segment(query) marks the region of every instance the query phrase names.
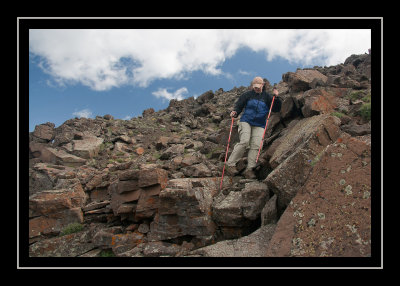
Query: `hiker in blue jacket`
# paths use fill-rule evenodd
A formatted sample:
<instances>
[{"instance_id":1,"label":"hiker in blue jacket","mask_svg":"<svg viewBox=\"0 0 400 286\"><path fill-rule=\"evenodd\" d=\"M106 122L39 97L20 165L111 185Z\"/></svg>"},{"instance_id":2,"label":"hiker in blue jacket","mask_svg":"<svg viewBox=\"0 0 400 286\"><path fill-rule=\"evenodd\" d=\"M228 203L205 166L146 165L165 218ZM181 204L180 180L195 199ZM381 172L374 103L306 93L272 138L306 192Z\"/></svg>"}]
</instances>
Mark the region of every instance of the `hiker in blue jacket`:
<instances>
[{"instance_id":1,"label":"hiker in blue jacket","mask_svg":"<svg viewBox=\"0 0 400 286\"><path fill-rule=\"evenodd\" d=\"M238 124L238 129L240 140L235 146L232 153L229 158L227 164L227 174L233 176L237 174L236 164L244 155L246 148L250 148L248 155L248 164L243 176L247 178L252 179L256 178L253 170L256 165L256 159L258 151L263 135L267 117L274 96L266 92L264 80L260 77L255 77L251 83L251 89L240 96L235 105L234 109L230 114L231 117L237 118L244 108L245 110ZM278 92L275 88L273 92L275 96L272 112L280 112L282 101L278 96Z\"/></svg>"}]
</instances>

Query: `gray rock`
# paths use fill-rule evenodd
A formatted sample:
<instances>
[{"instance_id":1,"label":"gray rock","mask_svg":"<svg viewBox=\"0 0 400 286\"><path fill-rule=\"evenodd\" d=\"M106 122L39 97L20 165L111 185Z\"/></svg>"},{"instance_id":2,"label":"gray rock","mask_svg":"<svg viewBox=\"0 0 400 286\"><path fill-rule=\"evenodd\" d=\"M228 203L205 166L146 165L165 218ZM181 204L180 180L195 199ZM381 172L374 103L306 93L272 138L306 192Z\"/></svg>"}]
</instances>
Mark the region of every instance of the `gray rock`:
<instances>
[{"instance_id":1,"label":"gray rock","mask_svg":"<svg viewBox=\"0 0 400 286\"><path fill-rule=\"evenodd\" d=\"M261 227L257 230L249 235L237 239L221 241L215 244L194 250L189 253L189 256L212 257L260 257L264 256L269 243L273 235L276 225L274 224L270 224Z\"/></svg>"}]
</instances>

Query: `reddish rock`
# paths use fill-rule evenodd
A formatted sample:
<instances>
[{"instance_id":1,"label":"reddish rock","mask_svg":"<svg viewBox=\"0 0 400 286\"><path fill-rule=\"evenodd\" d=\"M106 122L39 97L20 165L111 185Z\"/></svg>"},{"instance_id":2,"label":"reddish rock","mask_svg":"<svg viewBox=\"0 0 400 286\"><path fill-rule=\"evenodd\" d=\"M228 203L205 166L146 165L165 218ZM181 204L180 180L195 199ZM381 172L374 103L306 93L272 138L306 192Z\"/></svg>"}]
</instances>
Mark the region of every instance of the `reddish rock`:
<instances>
[{"instance_id":1,"label":"reddish rock","mask_svg":"<svg viewBox=\"0 0 400 286\"><path fill-rule=\"evenodd\" d=\"M286 73L282 75L282 76L283 81L287 83L291 92L305 91L311 88L311 84L315 79L319 79L320 80L324 83L327 81L327 77L321 73L316 70L307 69L305 70L298 69L295 73L291 72Z\"/></svg>"},{"instance_id":2,"label":"reddish rock","mask_svg":"<svg viewBox=\"0 0 400 286\"><path fill-rule=\"evenodd\" d=\"M68 224L75 223L83 223L83 214L81 208L72 208L50 213L48 215L36 217L29 220L29 238L31 239L36 238L43 235L56 235L60 233Z\"/></svg>"},{"instance_id":3,"label":"reddish rock","mask_svg":"<svg viewBox=\"0 0 400 286\"><path fill-rule=\"evenodd\" d=\"M332 113L337 106L336 97L335 95L329 92L324 88L318 88L316 89L312 89L305 92L299 96L297 98L303 106L301 110L304 117L308 117L320 114L328 114Z\"/></svg>"},{"instance_id":4,"label":"reddish rock","mask_svg":"<svg viewBox=\"0 0 400 286\"><path fill-rule=\"evenodd\" d=\"M39 192L29 197L29 211L30 217L33 217L41 215L48 215L52 213L62 211L68 209L79 207L83 207L86 203L87 197L80 184L71 189L49 190Z\"/></svg>"},{"instance_id":5,"label":"reddish rock","mask_svg":"<svg viewBox=\"0 0 400 286\"><path fill-rule=\"evenodd\" d=\"M150 231L147 238L152 241L169 239L187 235L197 236L202 237L214 235L216 229L216 225L212 219L212 209L213 197L217 195L217 191L219 187L220 178L211 177L213 178L193 178L173 179L168 181L168 186L159 193L159 207L158 212L150 226Z\"/></svg>"},{"instance_id":6,"label":"reddish rock","mask_svg":"<svg viewBox=\"0 0 400 286\"><path fill-rule=\"evenodd\" d=\"M279 220L276 230L270 242L266 256L308 256L367 257L371 255L371 153L369 145L343 134L335 143L328 146L315 165L306 182L293 199Z\"/></svg>"},{"instance_id":7,"label":"reddish rock","mask_svg":"<svg viewBox=\"0 0 400 286\"><path fill-rule=\"evenodd\" d=\"M122 204L127 203L135 202L139 200L142 190L139 188L135 190L127 191L119 194L118 191L118 182L114 182L116 183L111 184L109 190L111 197L111 201L110 206L113 211L114 215L118 215L119 214L118 210L119 210Z\"/></svg>"},{"instance_id":8,"label":"reddish rock","mask_svg":"<svg viewBox=\"0 0 400 286\"><path fill-rule=\"evenodd\" d=\"M142 190L138 203L135 214L135 219L140 220L148 218L153 218L155 214L158 210L159 204L159 196L161 189L161 185L157 184L149 187L144 187Z\"/></svg>"},{"instance_id":9,"label":"reddish rock","mask_svg":"<svg viewBox=\"0 0 400 286\"><path fill-rule=\"evenodd\" d=\"M303 186L312 168L310 162L315 163L327 145L334 142L340 133L339 125L341 121L337 118L326 114L305 119L300 121L289 130L281 139L270 160L270 165L275 168L267 177L264 181L267 183L269 189L273 191L277 196L278 210L282 211L288 204L295 195L299 188Z\"/></svg>"},{"instance_id":10,"label":"reddish rock","mask_svg":"<svg viewBox=\"0 0 400 286\"><path fill-rule=\"evenodd\" d=\"M112 249L114 254L119 254L130 250L140 244L145 242L145 236L137 231L130 233L120 233L116 234L106 230L100 230L94 235L93 240L94 245L103 249Z\"/></svg>"},{"instance_id":11,"label":"reddish rock","mask_svg":"<svg viewBox=\"0 0 400 286\"><path fill-rule=\"evenodd\" d=\"M161 185L161 189L163 189L166 187L168 180L168 172L163 169L157 168L155 169L141 170L139 174L139 178L138 185L140 187L145 187L153 185L160 184Z\"/></svg>"}]
</instances>

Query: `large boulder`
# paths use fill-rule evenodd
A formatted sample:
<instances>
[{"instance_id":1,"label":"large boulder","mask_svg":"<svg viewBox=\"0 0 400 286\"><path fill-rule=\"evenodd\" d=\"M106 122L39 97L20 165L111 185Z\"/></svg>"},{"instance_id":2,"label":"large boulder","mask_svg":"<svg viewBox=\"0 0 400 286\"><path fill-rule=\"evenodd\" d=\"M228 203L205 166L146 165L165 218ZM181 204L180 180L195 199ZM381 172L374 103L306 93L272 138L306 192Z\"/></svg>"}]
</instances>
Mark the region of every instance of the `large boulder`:
<instances>
[{"instance_id":1,"label":"large boulder","mask_svg":"<svg viewBox=\"0 0 400 286\"><path fill-rule=\"evenodd\" d=\"M324 84L327 80L327 76L323 75L323 74L316 70L310 69L299 69L295 72L289 72L282 75L282 77L283 81L287 83L289 88L289 92L294 92L305 91L312 88L311 85L314 82L318 80Z\"/></svg>"},{"instance_id":2,"label":"large boulder","mask_svg":"<svg viewBox=\"0 0 400 286\"><path fill-rule=\"evenodd\" d=\"M222 237L225 239L232 239L249 233L258 222L262 210L269 198L269 193L267 185L261 182L256 181L252 182L246 183L244 189L240 191L230 191L226 196L223 191L215 198L212 207L212 218L219 227L222 233Z\"/></svg>"},{"instance_id":3,"label":"large boulder","mask_svg":"<svg viewBox=\"0 0 400 286\"><path fill-rule=\"evenodd\" d=\"M265 254L267 256L302 256L367 257L371 255L371 148L363 142L344 134L326 148L320 156L313 169L304 184L293 198L278 222L276 229Z\"/></svg>"},{"instance_id":4,"label":"large boulder","mask_svg":"<svg viewBox=\"0 0 400 286\"><path fill-rule=\"evenodd\" d=\"M340 99L347 90L348 89L319 88L315 88L317 89L312 89L298 95L296 97L301 107L301 110L304 117L310 117L315 115L324 114L329 114L333 112L338 105L337 100L338 96Z\"/></svg>"},{"instance_id":5,"label":"large boulder","mask_svg":"<svg viewBox=\"0 0 400 286\"><path fill-rule=\"evenodd\" d=\"M72 140L72 149L71 153L79 157L86 159L90 159L96 156L98 156L97 155L104 140L103 138L98 137L91 135L85 135L79 140Z\"/></svg>"},{"instance_id":6,"label":"large boulder","mask_svg":"<svg viewBox=\"0 0 400 286\"><path fill-rule=\"evenodd\" d=\"M86 230L75 233L70 234L59 237L50 238L42 241L37 242L29 246L29 257L76 257L84 254L94 249L96 247L92 241L92 235L90 230Z\"/></svg>"},{"instance_id":7,"label":"large boulder","mask_svg":"<svg viewBox=\"0 0 400 286\"><path fill-rule=\"evenodd\" d=\"M84 206L87 200L87 196L79 183L74 183L70 188L51 190L45 190L34 194L29 197L29 239L36 239L42 235L55 235L61 232L62 229L71 223L83 223L83 218L82 207Z\"/></svg>"},{"instance_id":8,"label":"large boulder","mask_svg":"<svg viewBox=\"0 0 400 286\"><path fill-rule=\"evenodd\" d=\"M312 168L313 164L319 160L319 156L326 146L336 140L340 134L340 120L335 117L327 115L321 115L304 119L299 121L280 139L280 143L273 154L270 160L270 164L274 169L264 180L268 186L277 196L277 203L279 212L285 209L298 190L305 182Z\"/></svg>"},{"instance_id":9,"label":"large boulder","mask_svg":"<svg viewBox=\"0 0 400 286\"><path fill-rule=\"evenodd\" d=\"M61 149L52 148L42 143L30 142L29 148L34 157L39 159L41 162L50 163L58 165L62 165L72 167L78 167L86 164L86 159L73 155Z\"/></svg>"},{"instance_id":10,"label":"large boulder","mask_svg":"<svg viewBox=\"0 0 400 286\"><path fill-rule=\"evenodd\" d=\"M33 134L36 138L43 140L45 142L47 142L53 140L55 135L55 128L54 130L55 125L54 123L48 122L43 124L37 125L35 127Z\"/></svg>"},{"instance_id":11,"label":"large boulder","mask_svg":"<svg viewBox=\"0 0 400 286\"><path fill-rule=\"evenodd\" d=\"M130 169L123 172L119 175L119 179L110 184L109 191L111 198L110 206L115 216L121 216L124 218L128 218L139 221L148 218L152 218L155 214L158 208L158 198L160 191L167 186L168 178L168 173L166 170L158 168L148 168L150 169L134 170Z\"/></svg>"},{"instance_id":12,"label":"large boulder","mask_svg":"<svg viewBox=\"0 0 400 286\"><path fill-rule=\"evenodd\" d=\"M163 240L175 238L188 235L202 238L205 237L213 236L216 230L216 226L212 219L212 206L213 198L217 193L219 188L220 178L216 177L209 178L191 178L173 179L169 181L167 187L159 193L159 205L158 214L150 225L150 233L147 234L150 241ZM228 182L229 178L225 178L224 181Z\"/></svg>"},{"instance_id":13,"label":"large boulder","mask_svg":"<svg viewBox=\"0 0 400 286\"><path fill-rule=\"evenodd\" d=\"M337 138L340 132L339 126L341 121L336 117L328 115L318 115L295 122L295 124L289 128L283 136L277 140L279 143L270 159L270 163L273 168L278 166L307 142L311 139L320 145L325 146Z\"/></svg>"}]
</instances>

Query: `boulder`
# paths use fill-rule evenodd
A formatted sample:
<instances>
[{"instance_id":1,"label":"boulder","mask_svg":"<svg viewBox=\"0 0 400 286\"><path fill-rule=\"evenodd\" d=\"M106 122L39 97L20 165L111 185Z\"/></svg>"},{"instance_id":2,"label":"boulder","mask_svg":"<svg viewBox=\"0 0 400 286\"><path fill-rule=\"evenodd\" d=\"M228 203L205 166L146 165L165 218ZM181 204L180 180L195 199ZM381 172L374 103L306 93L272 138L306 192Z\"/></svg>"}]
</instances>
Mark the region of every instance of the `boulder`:
<instances>
[{"instance_id":1,"label":"boulder","mask_svg":"<svg viewBox=\"0 0 400 286\"><path fill-rule=\"evenodd\" d=\"M87 197L80 184L78 184L73 188L69 189L47 190L36 193L29 197L29 217L36 217L42 215L47 216L54 213L68 209L79 207L83 207L86 203Z\"/></svg>"},{"instance_id":2,"label":"boulder","mask_svg":"<svg viewBox=\"0 0 400 286\"><path fill-rule=\"evenodd\" d=\"M65 166L55 165L47 163L37 163L30 169L29 178L29 195L33 195L35 193L40 191L53 189L59 179L72 179L76 177L76 175L73 168Z\"/></svg>"},{"instance_id":3,"label":"boulder","mask_svg":"<svg viewBox=\"0 0 400 286\"><path fill-rule=\"evenodd\" d=\"M242 191L231 191L226 195L222 192L215 198L212 207L212 217L215 222L220 228L224 239L230 239L240 237L249 233L257 222L260 217L261 212L265 204L269 198L269 192L266 184L255 181L247 183Z\"/></svg>"},{"instance_id":4,"label":"boulder","mask_svg":"<svg viewBox=\"0 0 400 286\"><path fill-rule=\"evenodd\" d=\"M85 189L89 191L92 190L96 188L101 188L106 187L110 184L109 183L110 176L108 172L103 172L93 176L87 183L85 187Z\"/></svg>"},{"instance_id":5,"label":"boulder","mask_svg":"<svg viewBox=\"0 0 400 286\"><path fill-rule=\"evenodd\" d=\"M168 173L165 169L156 168L154 169L140 170L138 177L138 186L141 187L145 187L154 185L159 184L163 190L166 187L168 179Z\"/></svg>"},{"instance_id":6,"label":"boulder","mask_svg":"<svg viewBox=\"0 0 400 286\"><path fill-rule=\"evenodd\" d=\"M246 236L237 239L227 240L221 241L209 246L203 247L190 252L187 256L212 257L262 257L266 251L275 229L276 225L274 223L269 225L263 226L258 229L252 233Z\"/></svg>"},{"instance_id":7,"label":"boulder","mask_svg":"<svg viewBox=\"0 0 400 286\"><path fill-rule=\"evenodd\" d=\"M95 245L91 242L92 238L91 232L89 230L83 231L66 235L60 237L56 237L37 242L29 246L29 257L76 257L84 254L94 249Z\"/></svg>"},{"instance_id":8,"label":"boulder","mask_svg":"<svg viewBox=\"0 0 400 286\"><path fill-rule=\"evenodd\" d=\"M174 144L168 148L161 154L160 159L165 160L172 158L176 156L181 155L184 153L185 148L184 144Z\"/></svg>"},{"instance_id":9,"label":"boulder","mask_svg":"<svg viewBox=\"0 0 400 286\"><path fill-rule=\"evenodd\" d=\"M330 92L329 92L324 88L318 88L312 89L307 91L302 94L298 95L296 98L302 106L301 110L304 117L310 117L315 115L324 114L330 114L337 106L336 100L336 96Z\"/></svg>"},{"instance_id":10,"label":"boulder","mask_svg":"<svg viewBox=\"0 0 400 286\"><path fill-rule=\"evenodd\" d=\"M295 72L289 72L282 75L282 77L283 81L287 83L289 88L290 92L294 92L305 91L309 89L311 89L311 83L316 79L317 79L321 80L323 84L327 81L327 77L318 71L317 70L309 69L299 69Z\"/></svg>"},{"instance_id":11,"label":"boulder","mask_svg":"<svg viewBox=\"0 0 400 286\"><path fill-rule=\"evenodd\" d=\"M160 150L163 149L167 147L169 142L170 142L170 137L162 136L160 136L156 143L155 148L156 146L156 150Z\"/></svg>"},{"instance_id":12,"label":"boulder","mask_svg":"<svg viewBox=\"0 0 400 286\"><path fill-rule=\"evenodd\" d=\"M39 158L43 162L72 167L78 167L86 164L86 160L84 159L68 153L62 149L58 150L52 147L48 147L43 144L30 142L30 150L34 155L34 157Z\"/></svg>"},{"instance_id":13,"label":"boulder","mask_svg":"<svg viewBox=\"0 0 400 286\"><path fill-rule=\"evenodd\" d=\"M210 90L202 94L198 97L197 96L196 100L199 104L203 104L203 103L207 102L213 98L214 98L214 94L212 90Z\"/></svg>"},{"instance_id":14,"label":"boulder","mask_svg":"<svg viewBox=\"0 0 400 286\"><path fill-rule=\"evenodd\" d=\"M287 98L283 100L280 113L281 118L284 119L290 118L295 112L296 108L296 106L292 97L287 97Z\"/></svg>"},{"instance_id":15,"label":"boulder","mask_svg":"<svg viewBox=\"0 0 400 286\"><path fill-rule=\"evenodd\" d=\"M276 148L275 151L270 159L270 163L273 168L277 167L281 163L303 145L311 138L315 139L318 144L325 146L330 142L338 137L340 132L339 127L340 121L337 117L326 115L318 115L320 116L315 116L298 121L293 124L279 140L279 144Z\"/></svg>"},{"instance_id":16,"label":"boulder","mask_svg":"<svg viewBox=\"0 0 400 286\"><path fill-rule=\"evenodd\" d=\"M57 235L68 225L72 223L83 223L83 216L82 209L79 207L75 208L66 208L66 209L50 213L45 216L32 217L29 221L29 240L37 240L42 238L42 236L52 236Z\"/></svg>"},{"instance_id":17,"label":"boulder","mask_svg":"<svg viewBox=\"0 0 400 286\"><path fill-rule=\"evenodd\" d=\"M254 181L245 184L243 190L239 192L231 191L226 195L221 193L216 197L212 206L213 210L213 218L216 223L221 226L241 226L245 224L247 220L256 220L260 215L262 209L269 198L269 193L267 185L261 182Z\"/></svg>"},{"instance_id":18,"label":"boulder","mask_svg":"<svg viewBox=\"0 0 400 286\"><path fill-rule=\"evenodd\" d=\"M29 197L29 238L35 238L44 235L54 235L59 233L68 224L77 222L82 224L83 220L83 214L81 208L85 206L87 200L87 196L80 184L76 184L67 189L45 190L34 194Z\"/></svg>"},{"instance_id":19,"label":"boulder","mask_svg":"<svg viewBox=\"0 0 400 286\"><path fill-rule=\"evenodd\" d=\"M371 134L371 122L367 122L369 123L359 125L354 123L344 124L346 125L341 126L341 129L346 132L353 136L360 136L364 135Z\"/></svg>"},{"instance_id":20,"label":"boulder","mask_svg":"<svg viewBox=\"0 0 400 286\"><path fill-rule=\"evenodd\" d=\"M293 198L278 222L275 232L271 240L265 255L277 257L288 256L367 257L371 256L371 148L363 142L344 134L325 149L304 184Z\"/></svg>"},{"instance_id":21,"label":"boulder","mask_svg":"<svg viewBox=\"0 0 400 286\"><path fill-rule=\"evenodd\" d=\"M150 230L148 237L150 241L162 240L175 238L187 235L203 237L213 235L216 228L215 224L212 219L212 207L213 197L216 195L219 188L220 178L211 177L213 178L186 178L169 180L166 188L159 193L159 208L158 212L150 226ZM229 182L228 177L223 181Z\"/></svg>"},{"instance_id":22,"label":"boulder","mask_svg":"<svg viewBox=\"0 0 400 286\"><path fill-rule=\"evenodd\" d=\"M231 191L227 196L222 193L216 198L212 206L213 220L220 226L237 227L241 227L245 225L246 221L243 215L242 206L241 201L242 203L242 196L240 192Z\"/></svg>"},{"instance_id":23,"label":"boulder","mask_svg":"<svg viewBox=\"0 0 400 286\"><path fill-rule=\"evenodd\" d=\"M246 183L244 188L241 192L242 198L241 206L242 204L243 215L246 219L255 220L260 217L260 214L267 201L269 200L269 191L267 185L264 183L255 181L253 182Z\"/></svg>"},{"instance_id":24,"label":"boulder","mask_svg":"<svg viewBox=\"0 0 400 286\"><path fill-rule=\"evenodd\" d=\"M268 186L277 196L278 211L282 211L287 206L298 190L305 182L314 164L319 160L319 156L326 146L336 140L340 134L340 120L335 117L327 115L320 115L304 119L299 121L284 135L270 160L270 165L274 168L264 181Z\"/></svg>"},{"instance_id":25,"label":"boulder","mask_svg":"<svg viewBox=\"0 0 400 286\"><path fill-rule=\"evenodd\" d=\"M46 142L53 140L55 135L55 129L54 131L55 124L50 122L47 122L47 123L36 125L33 133L34 136L45 141Z\"/></svg>"},{"instance_id":26,"label":"boulder","mask_svg":"<svg viewBox=\"0 0 400 286\"><path fill-rule=\"evenodd\" d=\"M199 163L191 166L186 167L182 169L185 176L188 177L211 177L212 175L212 174L209 168L203 163Z\"/></svg>"},{"instance_id":27,"label":"boulder","mask_svg":"<svg viewBox=\"0 0 400 286\"><path fill-rule=\"evenodd\" d=\"M119 179L112 183L109 188L109 192L111 196L110 206L115 216L123 214L127 214L131 219L140 220L153 217L158 209L158 196L161 190L166 187L168 180L168 172L165 170L151 166L151 167L138 170L127 170L119 174Z\"/></svg>"},{"instance_id":28,"label":"boulder","mask_svg":"<svg viewBox=\"0 0 400 286\"><path fill-rule=\"evenodd\" d=\"M72 140L72 142L73 148L71 153L79 157L87 159L91 159L97 155L100 149L101 144L102 144L104 140L105 139L90 135L84 135L81 140Z\"/></svg>"},{"instance_id":29,"label":"boulder","mask_svg":"<svg viewBox=\"0 0 400 286\"><path fill-rule=\"evenodd\" d=\"M120 207L124 205L124 204L129 203L135 203L139 200L140 196L142 190L140 188L130 189L125 189L122 193L118 193L121 191L120 183L126 186L126 181L116 181L112 183L111 183L108 189L108 193L110 194L110 206L115 216L117 216L121 214L121 210L125 213L126 213L126 209ZM137 185L137 182L133 183ZM133 208L132 210L132 216L133 214Z\"/></svg>"}]
</instances>

